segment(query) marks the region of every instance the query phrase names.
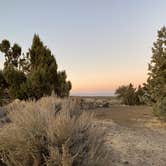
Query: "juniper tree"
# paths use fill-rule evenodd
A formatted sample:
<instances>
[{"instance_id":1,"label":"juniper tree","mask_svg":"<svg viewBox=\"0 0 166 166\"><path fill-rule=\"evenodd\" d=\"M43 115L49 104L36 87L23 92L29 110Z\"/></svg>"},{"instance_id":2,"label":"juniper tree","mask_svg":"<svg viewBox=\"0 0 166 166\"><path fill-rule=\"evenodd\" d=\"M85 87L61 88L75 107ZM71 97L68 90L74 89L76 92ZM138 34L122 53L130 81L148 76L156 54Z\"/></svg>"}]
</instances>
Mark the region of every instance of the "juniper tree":
<instances>
[{"instance_id":1,"label":"juniper tree","mask_svg":"<svg viewBox=\"0 0 166 166\"><path fill-rule=\"evenodd\" d=\"M152 56L151 61L149 65L149 76L147 82L147 87L150 100L154 103L158 101L159 98L164 98L162 97L166 96L166 27L162 27L158 32L157 38L156 42L154 42L152 50Z\"/></svg>"},{"instance_id":2,"label":"juniper tree","mask_svg":"<svg viewBox=\"0 0 166 166\"><path fill-rule=\"evenodd\" d=\"M3 40L0 44L0 51L4 54L5 58L4 68L3 71L5 80L8 85L8 91L11 98L27 99L32 98L38 99L44 95L50 95L54 91L57 96L63 97L68 96L71 88L71 82L67 80L67 74L63 71L61 72L57 70L58 67L54 56L49 48L43 44L38 35L35 34L32 43L31 47L26 54L21 54L21 48L17 43L12 46L8 40Z\"/></svg>"},{"instance_id":3,"label":"juniper tree","mask_svg":"<svg viewBox=\"0 0 166 166\"><path fill-rule=\"evenodd\" d=\"M56 94L61 97L64 97L69 95L69 92L71 88L71 84L70 83L66 81L67 77L65 72L58 72L57 69L58 68L57 65L56 60L54 56L51 52L50 49L47 48L40 39L38 35L34 35L34 36L31 48L29 50L29 58L30 64L29 68L30 68L29 76L32 88L34 89L35 97L35 98L39 98L43 96L44 95L50 95L52 91L55 91Z\"/></svg>"},{"instance_id":4,"label":"juniper tree","mask_svg":"<svg viewBox=\"0 0 166 166\"><path fill-rule=\"evenodd\" d=\"M20 87L22 83L26 81L26 77L24 73L25 72L19 71L19 60L21 56L21 48L18 44L14 43L12 47L10 43L8 40L2 40L2 42L0 44L0 51L4 54L5 58L3 73L3 75L8 86L8 93L11 99L12 98L20 98Z\"/></svg>"},{"instance_id":5,"label":"juniper tree","mask_svg":"<svg viewBox=\"0 0 166 166\"><path fill-rule=\"evenodd\" d=\"M0 50L3 54L4 53L5 58L5 62L4 64L5 68L11 67L16 68L18 67L19 63L19 59L21 55L21 47L17 44L15 43L11 48L10 42L7 40L3 40L0 44Z\"/></svg>"},{"instance_id":6,"label":"juniper tree","mask_svg":"<svg viewBox=\"0 0 166 166\"><path fill-rule=\"evenodd\" d=\"M135 96L135 90L136 90L131 83L129 85L125 86L126 85L121 86L116 90L115 94L121 99L122 99L122 102L127 105L134 105L135 103L134 104Z\"/></svg>"},{"instance_id":7,"label":"juniper tree","mask_svg":"<svg viewBox=\"0 0 166 166\"><path fill-rule=\"evenodd\" d=\"M154 107L155 112L159 112L156 114L160 114L163 110L166 112L166 108L163 108L162 111L158 109L161 106L159 105L165 103L162 101L165 101L166 102L166 63L166 27L164 26L158 31L157 38L156 42L154 42L152 50L152 56L151 61L148 68L149 72L148 75L149 75L146 86L146 93L148 98L150 102Z\"/></svg>"},{"instance_id":8,"label":"juniper tree","mask_svg":"<svg viewBox=\"0 0 166 166\"><path fill-rule=\"evenodd\" d=\"M61 71L60 73L59 71L57 76L58 80L57 84L53 87L55 88L55 92L57 92L57 95L61 97L64 97L69 95L70 90L72 87L71 82L70 81L66 81L67 77L66 72L64 71Z\"/></svg>"},{"instance_id":9,"label":"juniper tree","mask_svg":"<svg viewBox=\"0 0 166 166\"><path fill-rule=\"evenodd\" d=\"M2 100L4 98L4 94L5 90L7 87L7 83L5 79L2 71L0 71L0 104L1 102L1 98Z\"/></svg>"},{"instance_id":10,"label":"juniper tree","mask_svg":"<svg viewBox=\"0 0 166 166\"><path fill-rule=\"evenodd\" d=\"M140 105L141 104L145 104L144 97L145 93L144 86L143 87L140 85L139 85L136 91L137 104Z\"/></svg>"},{"instance_id":11,"label":"juniper tree","mask_svg":"<svg viewBox=\"0 0 166 166\"><path fill-rule=\"evenodd\" d=\"M116 90L115 95L116 93L117 97L121 99L123 104L130 105L137 105L144 104L143 100L142 102L142 97L144 94L143 88L139 85L138 88L134 88L133 84L129 83L131 84L124 86L126 85L121 86L117 89Z\"/></svg>"}]
</instances>

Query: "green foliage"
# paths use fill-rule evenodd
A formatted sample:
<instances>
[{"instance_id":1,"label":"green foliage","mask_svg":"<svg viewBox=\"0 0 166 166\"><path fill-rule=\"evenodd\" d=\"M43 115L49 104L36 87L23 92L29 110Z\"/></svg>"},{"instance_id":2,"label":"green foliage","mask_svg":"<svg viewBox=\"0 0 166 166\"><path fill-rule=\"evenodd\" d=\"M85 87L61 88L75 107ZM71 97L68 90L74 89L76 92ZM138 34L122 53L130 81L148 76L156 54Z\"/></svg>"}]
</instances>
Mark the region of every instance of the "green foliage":
<instances>
[{"instance_id":1,"label":"green foliage","mask_svg":"<svg viewBox=\"0 0 166 166\"><path fill-rule=\"evenodd\" d=\"M5 69L4 72L4 77L6 81L9 86L9 94L12 99L13 99L17 98L22 99L20 95L21 95L21 89L20 91L21 84L22 84L26 81L26 77L24 73L21 71L17 70L13 68L9 68L9 67Z\"/></svg>"},{"instance_id":2,"label":"green foliage","mask_svg":"<svg viewBox=\"0 0 166 166\"><path fill-rule=\"evenodd\" d=\"M31 82L31 85L34 90L35 94L34 95L37 99L43 96L43 94L46 95L50 95L52 91L55 91L56 94L61 97L64 97L69 95L69 92L71 88L71 83L70 85L68 81L66 81L67 77L65 72L64 71L60 72L57 72L57 64L55 59L50 50L45 46L43 44L38 35L35 35L33 39L33 42L30 50L29 51L29 57L30 64L29 69L30 67L29 74L29 78Z\"/></svg>"},{"instance_id":3,"label":"green foliage","mask_svg":"<svg viewBox=\"0 0 166 166\"><path fill-rule=\"evenodd\" d=\"M0 71L0 99L2 99L4 94L4 90L7 86L7 84L2 71Z\"/></svg>"},{"instance_id":4,"label":"green foliage","mask_svg":"<svg viewBox=\"0 0 166 166\"><path fill-rule=\"evenodd\" d=\"M0 89L2 89L6 88L7 84L5 79L4 76L3 72L1 70L0 73Z\"/></svg>"},{"instance_id":5,"label":"green foliage","mask_svg":"<svg viewBox=\"0 0 166 166\"><path fill-rule=\"evenodd\" d=\"M0 51L4 53L5 53L6 57L7 55L7 54L10 48L10 42L7 40L3 40L0 45Z\"/></svg>"},{"instance_id":6,"label":"green foliage","mask_svg":"<svg viewBox=\"0 0 166 166\"><path fill-rule=\"evenodd\" d=\"M18 66L18 60L21 55L21 47L17 44L15 43L11 48L10 42L7 40L3 40L0 44L0 50L3 54L4 53L5 58L5 62L4 64L5 68L11 67L15 67L16 69Z\"/></svg>"},{"instance_id":7,"label":"green foliage","mask_svg":"<svg viewBox=\"0 0 166 166\"><path fill-rule=\"evenodd\" d=\"M134 88L132 84L130 83L129 85L125 86L124 85L119 87L116 91L115 94L121 99L123 104L130 105L139 105L144 104L143 100L142 99L143 94L144 96L144 91L142 87L140 86L139 85L138 89Z\"/></svg>"},{"instance_id":8,"label":"green foliage","mask_svg":"<svg viewBox=\"0 0 166 166\"><path fill-rule=\"evenodd\" d=\"M154 105L153 110L154 114L160 118L160 119L165 120L166 120L166 97L159 99Z\"/></svg>"},{"instance_id":9,"label":"green foliage","mask_svg":"<svg viewBox=\"0 0 166 166\"><path fill-rule=\"evenodd\" d=\"M146 90L146 95L148 99L148 101L154 108L154 110L157 114L166 115L162 112L165 112L166 110L164 109L165 105L163 101L163 98L165 101L166 93L166 27L162 27L158 32L157 39L155 43L153 45L152 52L152 56L151 61L149 65L149 76L146 85L145 84Z\"/></svg>"},{"instance_id":10,"label":"green foliage","mask_svg":"<svg viewBox=\"0 0 166 166\"><path fill-rule=\"evenodd\" d=\"M27 99L31 98L34 99L38 99L45 95L50 95L53 90L57 96L63 97L68 96L71 89L71 83L65 79L67 79L66 73L64 71L60 72L57 71L57 64L54 56L51 52L43 43L40 39L38 35L35 34L32 43L31 47L26 54L21 54L21 48L17 43L11 46L9 40L3 40L0 44L0 51L4 54L5 58L4 68L3 71L5 80L8 85L8 91L10 98L14 99L16 98L23 99Z\"/></svg>"},{"instance_id":11,"label":"green foliage","mask_svg":"<svg viewBox=\"0 0 166 166\"><path fill-rule=\"evenodd\" d=\"M46 68L38 68L35 70L31 73L30 72L29 79L30 83L31 81L31 90L34 91L34 96L37 100L38 99L44 95L42 94L46 95L50 95L52 90L53 90L51 82L52 81L48 79L48 74L46 70L44 69Z\"/></svg>"},{"instance_id":12,"label":"green foliage","mask_svg":"<svg viewBox=\"0 0 166 166\"><path fill-rule=\"evenodd\" d=\"M57 92L58 96L63 97L64 97L69 95L69 92L72 87L71 82L69 81L66 82L66 77L67 79L66 72L64 71L60 72L59 71L57 76L58 80L57 79L58 86L55 86L55 92Z\"/></svg>"},{"instance_id":13,"label":"green foliage","mask_svg":"<svg viewBox=\"0 0 166 166\"><path fill-rule=\"evenodd\" d=\"M8 85L5 79L4 75L2 71L0 71L0 107L3 103L3 100L7 98L9 96L6 96L6 90L8 86Z\"/></svg>"},{"instance_id":14,"label":"green foliage","mask_svg":"<svg viewBox=\"0 0 166 166\"><path fill-rule=\"evenodd\" d=\"M50 50L45 46L44 46L42 41L40 40L39 36L35 34L33 40L31 48L29 50L30 63L31 65L30 64L31 71L32 71L40 67L48 67L53 64L54 64L55 69L57 70L57 66L56 61Z\"/></svg>"},{"instance_id":15,"label":"green foliage","mask_svg":"<svg viewBox=\"0 0 166 166\"><path fill-rule=\"evenodd\" d=\"M136 94L138 105L141 104L145 104L145 98L144 100L145 92L144 85L142 88L139 84L138 88L135 93L136 93Z\"/></svg>"}]
</instances>

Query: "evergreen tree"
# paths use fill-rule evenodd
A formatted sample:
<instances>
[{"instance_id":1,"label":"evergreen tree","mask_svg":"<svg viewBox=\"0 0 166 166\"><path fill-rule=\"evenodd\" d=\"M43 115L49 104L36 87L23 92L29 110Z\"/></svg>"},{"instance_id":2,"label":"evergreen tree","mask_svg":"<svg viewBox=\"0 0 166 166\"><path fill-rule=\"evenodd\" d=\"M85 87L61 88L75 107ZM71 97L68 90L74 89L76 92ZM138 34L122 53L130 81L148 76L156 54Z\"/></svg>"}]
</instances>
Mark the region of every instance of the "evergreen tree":
<instances>
[{"instance_id":1,"label":"evergreen tree","mask_svg":"<svg viewBox=\"0 0 166 166\"><path fill-rule=\"evenodd\" d=\"M72 86L70 81L66 81L67 76L65 71L60 71L62 72L58 72L58 76L57 74L58 78L57 76L58 80L57 85L55 85L54 89L58 96L63 97L70 95L69 94L70 89L71 91Z\"/></svg>"},{"instance_id":2,"label":"evergreen tree","mask_svg":"<svg viewBox=\"0 0 166 166\"><path fill-rule=\"evenodd\" d=\"M149 76L148 78L146 87L148 91L149 98L151 102L156 103L160 97L161 98L162 98L166 96L166 27L163 27L158 31L157 40L154 44L153 48L152 49L152 55L151 62L149 65Z\"/></svg>"},{"instance_id":3,"label":"evergreen tree","mask_svg":"<svg viewBox=\"0 0 166 166\"><path fill-rule=\"evenodd\" d=\"M145 104L144 98L145 92L144 87L141 87L141 85L139 85L137 91L136 92L136 96L137 100L136 98L137 102L138 106L140 104Z\"/></svg>"},{"instance_id":4,"label":"evergreen tree","mask_svg":"<svg viewBox=\"0 0 166 166\"><path fill-rule=\"evenodd\" d=\"M131 83L129 85L125 86L124 85L119 87L116 91L115 93L121 100L122 98L122 102L127 105L134 105L135 103L134 104L135 93L135 89Z\"/></svg>"},{"instance_id":5,"label":"evergreen tree","mask_svg":"<svg viewBox=\"0 0 166 166\"><path fill-rule=\"evenodd\" d=\"M35 92L35 98L39 98L43 96L44 95L50 95L53 90L57 96L64 97L69 95L69 92L71 88L71 83L70 83L66 81L67 77L65 72L58 72L57 69L57 64L53 54L51 53L50 49L47 48L40 39L38 35L34 35L34 36L31 48L29 49L29 53L28 53L30 58L29 61L30 61L30 65L29 67L30 69L29 76L31 83L32 88L34 88Z\"/></svg>"},{"instance_id":6,"label":"evergreen tree","mask_svg":"<svg viewBox=\"0 0 166 166\"><path fill-rule=\"evenodd\" d=\"M142 101L142 97L144 94L143 88L139 85L137 89L135 88L134 88L133 84L130 83L129 85L125 86L126 85L121 86L117 89L115 93L117 96L117 97L121 99L123 104L130 105L140 105L145 103Z\"/></svg>"},{"instance_id":7,"label":"evergreen tree","mask_svg":"<svg viewBox=\"0 0 166 166\"><path fill-rule=\"evenodd\" d=\"M7 83L5 79L2 71L0 71L0 99L2 99L4 94L4 92L7 87Z\"/></svg>"},{"instance_id":8,"label":"evergreen tree","mask_svg":"<svg viewBox=\"0 0 166 166\"><path fill-rule=\"evenodd\" d=\"M0 51L4 54L5 58L3 73L4 78L8 86L8 93L12 99L16 98L23 99L38 99L45 95L51 95L53 90L57 96L64 97L68 96L71 89L71 82L67 80L67 76L65 71L58 72L57 68L57 64L54 56L51 52L49 48L46 47L40 39L38 35L35 34L32 42L32 46L26 54L21 54L21 48L18 44L14 44L11 48L10 42L7 40L3 40L0 44ZM0 82L2 78L0 74Z\"/></svg>"},{"instance_id":9,"label":"evergreen tree","mask_svg":"<svg viewBox=\"0 0 166 166\"><path fill-rule=\"evenodd\" d=\"M10 42L7 40L3 40L0 44L0 50L3 54L4 52L5 58L5 62L4 64L5 68L11 67L16 68L17 68L19 63L18 62L19 59L21 55L21 47L17 44L15 43L11 48Z\"/></svg>"},{"instance_id":10,"label":"evergreen tree","mask_svg":"<svg viewBox=\"0 0 166 166\"><path fill-rule=\"evenodd\" d=\"M149 65L149 75L146 86L146 95L148 98L150 103L154 106L156 112L157 110L158 112L157 108L160 107L159 104L164 102L162 101L166 101L165 99L166 97L166 28L164 25L158 32L157 39L155 43L153 45L152 52L152 56L151 61ZM159 105L156 107L155 104ZM165 110L166 112L166 107ZM159 112L161 112L160 110Z\"/></svg>"},{"instance_id":11,"label":"evergreen tree","mask_svg":"<svg viewBox=\"0 0 166 166\"><path fill-rule=\"evenodd\" d=\"M8 85L8 89L9 95L11 99L20 98L18 99L23 99L23 97L21 95L21 89L20 89L22 84L25 83L27 78L26 78L25 74L21 71L18 70L11 67L7 67L9 68L5 68L4 73L4 77Z\"/></svg>"},{"instance_id":12,"label":"evergreen tree","mask_svg":"<svg viewBox=\"0 0 166 166\"><path fill-rule=\"evenodd\" d=\"M21 56L21 47L17 44L15 43L12 47L8 40L3 40L0 44L0 51L3 53L5 57L4 68L3 72L5 80L8 86L8 91L10 98L14 99L15 98L20 98L20 87L22 83L26 81L26 77L24 73L24 72L18 70L19 66L19 60Z\"/></svg>"}]
</instances>

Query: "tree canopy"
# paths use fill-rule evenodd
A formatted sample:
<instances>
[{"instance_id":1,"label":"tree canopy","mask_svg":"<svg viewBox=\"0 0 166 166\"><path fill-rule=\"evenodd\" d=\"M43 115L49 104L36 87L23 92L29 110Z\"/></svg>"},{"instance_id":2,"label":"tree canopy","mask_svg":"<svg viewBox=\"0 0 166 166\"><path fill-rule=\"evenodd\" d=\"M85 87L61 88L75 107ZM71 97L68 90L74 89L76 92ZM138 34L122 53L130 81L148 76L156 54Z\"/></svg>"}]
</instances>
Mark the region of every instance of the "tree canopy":
<instances>
[{"instance_id":1,"label":"tree canopy","mask_svg":"<svg viewBox=\"0 0 166 166\"><path fill-rule=\"evenodd\" d=\"M55 57L47 46L44 45L39 36L35 34L32 41L32 44L29 50L24 55L20 46L15 43L12 47L8 40L3 40L0 44L0 52L5 56L4 69L0 73L0 81L3 82L0 86L0 89L4 88L4 84L10 98L13 99L17 98L20 99L38 99L45 95L50 95L54 91L56 95L60 97L64 97L68 96L70 91L72 87L70 81L67 81L67 76L65 71L58 71L57 63Z\"/></svg>"},{"instance_id":2,"label":"tree canopy","mask_svg":"<svg viewBox=\"0 0 166 166\"><path fill-rule=\"evenodd\" d=\"M154 112L158 114L165 112L166 115L166 106L165 108L166 102L166 27L164 26L158 31L157 38L156 42L154 42L152 50L152 54L151 61L149 65L149 71L148 75L149 75L147 82L145 85L146 89L146 95L150 104L152 104L154 108Z\"/></svg>"}]
</instances>

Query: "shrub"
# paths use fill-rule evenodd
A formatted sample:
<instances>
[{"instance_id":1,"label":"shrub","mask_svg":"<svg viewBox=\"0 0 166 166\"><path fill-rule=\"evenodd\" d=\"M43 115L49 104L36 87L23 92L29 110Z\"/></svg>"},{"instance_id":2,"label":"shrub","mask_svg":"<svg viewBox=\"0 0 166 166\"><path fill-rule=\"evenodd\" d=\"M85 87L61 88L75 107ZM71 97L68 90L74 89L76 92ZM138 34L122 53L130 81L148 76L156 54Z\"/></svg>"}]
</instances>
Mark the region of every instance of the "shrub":
<instances>
[{"instance_id":1,"label":"shrub","mask_svg":"<svg viewBox=\"0 0 166 166\"><path fill-rule=\"evenodd\" d=\"M139 105L144 104L143 95L144 95L144 91L142 87L140 86L139 85L137 89L133 87L134 86L130 83L129 85L125 86L126 85L121 86L117 89L115 93L117 96L117 97L121 99L123 104L130 105Z\"/></svg>"},{"instance_id":2,"label":"shrub","mask_svg":"<svg viewBox=\"0 0 166 166\"><path fill-rule=\"evenodd\" d=\"M37 166L83 166L91 166L93 165L98 166L105 165L109 165L108 160L108 153L105 147L104 142L104 133L100 131L92 122L93 116L88 113L80 111L77 112L77 105L75 104L76 100L64 100L56 99L53 97L46 97L36 102L31 102L33 101L17 103L17 102L10 104L6 109L7 112L11 121L12 122L8 124L0 130L0 153L1 161L8 166L8 165L17 166L28 166L32 165ZM59 103L61 106L61 110L57 112L56 107Z\"/></svg>"},{"instance_id":3,"label":"shrub","mask_svg":"<svg viewBox=\"0 0 166 166\"><path fill-rule=\"evenodd\" d=\"M153 109L154 114L160 118L160 119L165 120L166 120L166 97L164 97L160 99L154 104Z\"/></svg>"}]
</instances>

